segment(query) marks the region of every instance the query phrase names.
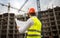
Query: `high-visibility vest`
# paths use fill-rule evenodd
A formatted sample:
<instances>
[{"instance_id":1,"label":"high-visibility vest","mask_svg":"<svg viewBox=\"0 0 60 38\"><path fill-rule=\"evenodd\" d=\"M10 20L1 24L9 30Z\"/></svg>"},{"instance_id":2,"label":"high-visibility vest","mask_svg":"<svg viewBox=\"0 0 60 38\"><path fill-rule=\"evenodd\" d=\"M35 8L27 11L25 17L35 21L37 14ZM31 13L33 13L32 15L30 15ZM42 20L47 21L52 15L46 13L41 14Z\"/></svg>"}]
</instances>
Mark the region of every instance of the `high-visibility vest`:
<instances>
[{"instance_id":1,"label":"high-visibility vest","mask_svg":"<svg viewBox=\"0 0 60 38\"><path fill-rule=\"evenodd\" d=\"M40 20L39 21L37 17L31 17L32 21L33 19L34 24L29 28L27 33L29 37L30 35L34 36L38 36L39 35L40 37L41 33L42 24Z\"/></svg>"}]
</instances>

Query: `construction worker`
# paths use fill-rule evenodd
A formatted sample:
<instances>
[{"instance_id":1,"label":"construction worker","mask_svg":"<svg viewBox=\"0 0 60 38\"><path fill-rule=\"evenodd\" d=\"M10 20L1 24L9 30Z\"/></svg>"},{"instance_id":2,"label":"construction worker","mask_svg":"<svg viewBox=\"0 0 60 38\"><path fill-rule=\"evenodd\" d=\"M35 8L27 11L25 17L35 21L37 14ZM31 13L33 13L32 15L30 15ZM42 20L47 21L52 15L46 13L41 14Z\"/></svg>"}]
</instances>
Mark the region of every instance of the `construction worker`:
<instances>
[{"instance_id":1,"label":"construction worker","mask_svg":"<svg viewBox=\"0 0 60 38\"><path fill-rule=\"evenodd\" d=\"M22 25L22 27L20 26L21 27L18 26L19 32L22 33L24 33L27 29L27 34L26 38L41 38L41 32L42 24L40 20L36 17L35 9L34 8L30 8L29 11L28 16L30 17L26 22L22 22L20 25ZM17 20L16 18L16 20L17 26L18 24L19 25Z\"/></svg>"}]
</instances>

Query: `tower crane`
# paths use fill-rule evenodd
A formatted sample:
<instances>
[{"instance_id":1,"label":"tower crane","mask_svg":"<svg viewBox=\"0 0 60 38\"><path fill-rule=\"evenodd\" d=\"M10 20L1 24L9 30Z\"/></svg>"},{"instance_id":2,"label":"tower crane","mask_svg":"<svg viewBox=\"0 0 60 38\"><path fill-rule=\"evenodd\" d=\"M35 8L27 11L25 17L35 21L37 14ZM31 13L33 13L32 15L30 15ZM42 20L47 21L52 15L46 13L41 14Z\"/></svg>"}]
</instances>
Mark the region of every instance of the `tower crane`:
<instances>
[{"instance_id":1,"label":"tower crane","mask_svg":"<svg viewBox=\"0 0 60 38\"><path fill-rule=\"evenodd\" d=\"M0 3L0 5L8 7L8 12L10 9L11 8L16 10L20 10L18 8L12 7L11 7L9 2L8 5L6 5L2 3ZM22 10L21 10L19 11L26 12Z\"/></svg>"},{"instance_id":2,"label":"tower crane","mask_svg":"<svg viewBox=\"0 0 60 38\"><path fill-rule=\"evenodd\" d=\"M40 4L40 0L37 0L37 8L38 12L41 11Z\"/></svg>"},{"instance_id":3,"label":"tower crane","mask_svg":"<svg viewBox=\"0 0 60 38\"><path fill-rule=\"evenodd\" d=\"M41 12L40 4L40 0L36 0L37 2L37 11L38 9L37 15L40 20L41 16L40 10Z\"/></svg>"},{"instance_id":4,"label":"tower crane","mask_svg":"<svg viewBox=\"0 0 60 38\"><path fill-rule=\"evenodd\" d=\"M29 0L26 0L23 5L22 5L20 9L13 7L10 6L10 2L9 5L6 5L2 3L0 3L0 5L8 7L8 12L10 8L17 10L18 10L18 12L20 11L24 12L26 11L21 10L28 1ZM40 0L36 0L37 5L37 9L39 13L40 9L41 11L40 6ZM38 15L38 13L36 14Z\"/></svg>"},{"instance_id":5,"label":"tower crane","mask_svg":"<svg viewBox=\"0 0 60 38\"><path fill-rule=\"evenodd\" d=\"M19 10L18 11L18 12L21 11L21 10L28 1L29 0L26 0Z\"/></svg>"}]
</instances>

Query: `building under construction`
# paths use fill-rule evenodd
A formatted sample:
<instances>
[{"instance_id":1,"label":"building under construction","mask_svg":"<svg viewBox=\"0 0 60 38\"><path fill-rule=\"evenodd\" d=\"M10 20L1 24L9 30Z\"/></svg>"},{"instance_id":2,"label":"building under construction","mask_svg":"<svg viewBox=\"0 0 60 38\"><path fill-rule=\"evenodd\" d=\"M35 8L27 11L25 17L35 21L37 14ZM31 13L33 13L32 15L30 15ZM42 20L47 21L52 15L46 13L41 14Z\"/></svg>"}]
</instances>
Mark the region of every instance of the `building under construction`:
<instances>
[{"instance_id":1,"label":"building under construction","mask_svg":"<svg viewBox=\"0 0 60 38\"><path fill-rule=\"evenodd\" d=\"M20 35L16 26L16 23L14 19L15 19L15 15L12 13L5 13L1 15L0 16L0 38L22 38L24 37Z\"/></svg>"},{"instance_id":2,"label":"building under construction","mask_svg":"<svg viewBox=\"0 0 60 38\"><path fill-rule=\"evenodd\" d=\"M39 12L39 15L37 16L41 17L40 20L42 21L43 27L43 31L42 32L43 38L60 38L60 7L54 7L56 8L46 10L44 11ZM41 15L40 16L40 14L41 14Z\"/></svg>"},{"instance_id":3,"label":"building under construction","mask_svg":"<svg viewBox=\"0 0 60 38\"><path fill-rule=\"evenodd\" d=\"M38 12L41 13L37 16L39 16L41 21L42 21L43 26L42 30L42 34L43 38L60 38L60 27L59 29L60 25L60 7L55 7L57 8L50 9L43 11ZM0 17L0 38L23 38L24 36L24 34L21 35L21 33L20 35L16 26L16 23L14 19L15 19L15 15L12 13L3 13L5 14L1 14Z\"/></svg>"}]
</instances>

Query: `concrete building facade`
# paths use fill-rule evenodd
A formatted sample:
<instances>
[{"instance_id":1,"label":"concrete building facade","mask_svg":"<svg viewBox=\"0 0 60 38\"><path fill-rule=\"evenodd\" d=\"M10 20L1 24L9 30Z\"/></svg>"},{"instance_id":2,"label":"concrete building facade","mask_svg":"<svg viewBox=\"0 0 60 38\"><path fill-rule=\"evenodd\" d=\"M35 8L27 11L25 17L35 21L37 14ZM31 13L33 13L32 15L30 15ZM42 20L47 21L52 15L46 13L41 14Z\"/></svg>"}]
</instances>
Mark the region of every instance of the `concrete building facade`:
<instances>
[{"instance_id":1,"label":"concrete building facade","mask_svg":"<svg viewBox=\"0 0 60 38\"><path fill-rule=\"evenodd\" d=\"M40 15L40 20L42 21L43 27L42 25L43 29L42 27L43 31L42 29L43 34L42 34L44 38L60 38L60 7L54 7L56 8L45 10L46 11L42 11L38 12L42 15Z\"/></svg>"},{"instance_id":2,"label":"concrete building facade","mask_svg":"<svg viewBox=\"0 0 60 38\"><path fill-rule=\"evenodd\" d=\"M15 15L12 13L5 13L1 15L0 16L0 38L23 38L23 36L21 36L17 28L15 20Z\"/></svg>"}]
</instances>

